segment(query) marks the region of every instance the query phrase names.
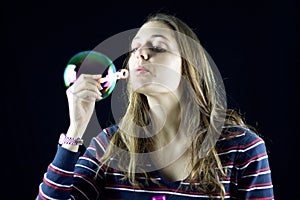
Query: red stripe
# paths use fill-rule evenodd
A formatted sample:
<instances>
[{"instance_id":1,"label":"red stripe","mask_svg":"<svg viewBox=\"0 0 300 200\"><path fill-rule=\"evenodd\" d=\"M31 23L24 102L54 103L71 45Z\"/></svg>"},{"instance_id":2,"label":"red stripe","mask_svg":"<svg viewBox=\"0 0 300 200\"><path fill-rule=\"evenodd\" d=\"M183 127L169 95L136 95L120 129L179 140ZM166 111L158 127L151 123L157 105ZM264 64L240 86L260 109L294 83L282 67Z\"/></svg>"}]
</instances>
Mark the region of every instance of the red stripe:
<instances>
[{"instance_id":1,"label":"red stripe","mask_svg":"<svg viewBox=\"0 0 300 200\"><path fill-rule=\"evenodd\" d=\"M103 165L103 162L101 158L99 157L97 157L97 161L99 161L99 163L98 163L101 167L102 170L105 171L108 169L106 168L104 163ZM94 159L85 155L82 157L85 157L93 160ZM98 155L97 153L96 155Z\"/></svg>"},{"instance_id":2,"label":"red stripe","mask_svg":"<svg viewBox=\"0 0 300 200\"><path fill-rule=\"evenodd\" d=\"M233 165L235 163L233 162L225 162L227 163L222 163L222 166Z\"/></svg>"},{"instance_id":3,"label":"red stripe","mask_svg":"<svg viewBox=\"0 0 300 200\"><path fill-rule=\"evenodd\" d=\"M257 170L253 171L245 172L245 175L253 174L257 174L257 173L266 171L270 170L269 166L268 168L264 168Z\"/></svg>"},{"instance_id":4,"label":"red stripe","mask_svg":"<svg viewBox=\"0 0 300 200\"><path fill-rule=\"evenodd\" d=\"M248 200L269 200L274 199L274 196L270 196L270 197L256 198L248 198Z\"/></svg>"},{"instance_id":5,"label":"red stripe","mask_svg":"<svg viewBox=\"0 0 300 200\"><path fill-rule=\"evenodd\" d=\"M222 138L226 138L232 136L236 136L244 134L246 131L239 131L235 132L229 132L225 133L220 137Z\"/></svg>"},{"instance_id":6,"label":"red stripe","mask_svg":"<svg viewBox=\"0 0 300 200\"><path fill-rule=\"evenodd\" d=\"M39 196L42 200L46 200L46 199L41 192L42 191L39 192ZM35 199L37 200L37 198Z\"/></svg>"},{"instance_id":7,"label":"red stripe","mask_svg":"<svg viewBox=\"0 0 300 200\"><path fill-rule=\"evenodd\" d=\"M108 128L105 128L107 134L110 139L111 139L111 135Z\"/></svg>"},{"instance_id":8,"label":"red stripe","mask_svg":"<svg viewBox=\"0 0 300 200\"><path fill-rule=\"evenodd\" d=\"M45 179L43 179L44 183L49 187L55 189L66 191L68 191L72 190L72 188L68 188L56 186L52 184Z\"/></svg>"},{"instance_id":9,"label":"red stripe","mask_svg":"<svg viewBox=\"0 0 300 200\"><path fill-rule=\"evenodd\" d=\"M101 138L97 136L96 139L101 143L103 148L106 149L107 147Z\"/></svg>"},{"instance_id":10,"label":"red stripe","mask_svg":"<svg viewBox=\"0 0 300 200\"><path fill-rule=\"evenodd\" d=\"M271 186L272 184L272 182L268 182L266 183L254 184L244 188L249 188L247 189L252 188L257 186L261 187L262 186Z\"/></svg>"},{"instance_id":11,"label":"red stripe","mask_svg":"<svg viewBox=\"0 0 300 200\"><path fill-rule=\"evenodd\" d=\"M262 140L259 138L246 145L240 146L238 147L245 149L254 144Z\"/></svg>"},{"instance_id":12,"label":"red stripe","mask_svg":"<svg viewBox=\"0 0 300 200\"><path fill-rule=\"evenodd\" d=\"M259 155L253 157L246 161L242 163L238 164L238 166L243 166L248 163L250 163L250 161L251 161L264 156L268 154L265 152L261 154L257 154Z\"/></svg>"},{"instance_id":13,"label":"red stripe","mask_svg":"<svg viewBox=\"0 0 300 200\"><path fill-rule=\"evenodd\" d=\"M161 187L159 188L150 188L144 189L145 191L166 191L170 192L186 194L201 195L207 195L203 192L194 192L183 190L174 189L170 188L165 188ZM108 186L118 188L122 188L135 189L139 189L143 190L143 189L142 188L126 185L116 184L108 184L105 186ZM229 195L228 191L226 194L227 195ZM216 194L218 194L217 192Z\"/></svg>"},{"instance_id":14,"label":"red stripe","mask_svg":"<svg viewBox=\"0 0 300 200\"><path fill-rule=\"evenodd\" d=\"M243 146L238 145L232 146L228 148L220 150L218 150L219 153L223 153L230 150L235 149L245 149L254 144L260 141L261 141L261 139L257 139L248 144Z\"/></svg>"},{"instance_id":15,"label":"red stripe","mask_svg":"<svg viewBox=\"0 0 300 200\"><path fill-rule=\"evenodd\" d=\"M48 169L49 169L55 173L61 175L69 177L73 176L73 174L63 173L65 172L59 171L57 170L50 165L49 164Z\"/></svg>"},{"instance_id":16,"label":"red stripe","mask_svg":"<svg viewBox=\"0 0 300 200\"><path fill-rule=\"evenodd\" d=\"M95 179L91 179L91 178L85 175L79 173L75 173L75 175L79 176L91 182L93 185L97 190L97 191L101 191L101 189L98 185L97 183L96 185Z\"/></svg>"}]
</instances>

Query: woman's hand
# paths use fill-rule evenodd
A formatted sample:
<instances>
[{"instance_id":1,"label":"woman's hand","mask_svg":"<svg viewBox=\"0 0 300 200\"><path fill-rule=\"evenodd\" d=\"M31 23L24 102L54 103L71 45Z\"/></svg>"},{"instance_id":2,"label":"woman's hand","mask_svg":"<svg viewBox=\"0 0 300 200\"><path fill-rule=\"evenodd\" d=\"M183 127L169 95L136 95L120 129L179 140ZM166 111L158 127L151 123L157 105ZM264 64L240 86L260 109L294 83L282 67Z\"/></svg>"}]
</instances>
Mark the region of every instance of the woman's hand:
<instances>
[{"instance_id":1,"label":"woman's hand","mask_svg":"<svg viewBox=\"0 0 300 200\"><path fill-rule=\"evenodd\" d=\"M91 117L94 110L96 100L101 100L103 95L99 92L102 88L100 84L101 75L95 75L81 74L78 79L74 82L72 86L68 88L66 92L67 94L69 108L70 126L66 136L77 138L82 138L83 135L86 129Z\"/></svg>"}]
</instances>

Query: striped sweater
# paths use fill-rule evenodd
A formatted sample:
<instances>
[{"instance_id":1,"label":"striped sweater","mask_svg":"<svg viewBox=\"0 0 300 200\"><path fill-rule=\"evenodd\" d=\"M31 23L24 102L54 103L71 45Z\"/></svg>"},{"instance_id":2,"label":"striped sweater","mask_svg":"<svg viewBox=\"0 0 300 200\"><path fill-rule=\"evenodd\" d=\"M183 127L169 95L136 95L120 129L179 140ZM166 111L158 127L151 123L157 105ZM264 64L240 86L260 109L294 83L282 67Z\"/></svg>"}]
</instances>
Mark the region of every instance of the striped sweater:
<instances>
[{"instance_id":1,"label":"striped sweater","mask_svg":"<svg viewBox=\"0 0 300 200\"><path fill-rule=\"evenodd\" d=\"M127 180L120 180L124 176L122 172L111 169L106 169L104 165L99 171L98 175L94 178L96 173L99 168L99 158L103 153L109 144L110 139L117 129L117 126L112 126L103 130L97 137L93 138L89 146L83 154L71 152L63 148L59 145L53 161L49 166L39 187L39 192L36 198L37 200L50 199L108 199L112 200L129 199L155 200L202 199L210 199L205 193L189 187L190 182L187 180L171 182L167 180L157 171L148 172L151 180L144 188L133 187ZM219 148L218 153L224 167L228 169L226 178L222 180L226 193L225 199L236 199L265 200L274 199L271 175L265 143L258 135L247 129L237 126L223 128L223 133L229 135L234 135L232 139L221 138L216 142ZM218 199L221 198L216 194L213 198Z\"/></svg>"}]
</instances>

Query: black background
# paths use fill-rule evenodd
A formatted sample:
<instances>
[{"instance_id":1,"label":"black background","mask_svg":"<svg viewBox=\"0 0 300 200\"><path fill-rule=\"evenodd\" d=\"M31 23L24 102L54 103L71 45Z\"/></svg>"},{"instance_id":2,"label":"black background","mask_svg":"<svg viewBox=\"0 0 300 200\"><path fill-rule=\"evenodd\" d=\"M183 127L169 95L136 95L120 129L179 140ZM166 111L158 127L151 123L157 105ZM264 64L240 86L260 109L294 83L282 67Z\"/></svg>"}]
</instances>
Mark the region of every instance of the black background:
<instances>
[{"instance_id":1,"label":"black background","mask_svg":"<svg viewBox=\"0 0 300 200\"><path fill-rule=\"evenodd\" d=\"M244 115L248 123L256 127L265 140L268 150L276 199L295 199L300 196L298 168L296 164L299 160L298 149L299 132L298 125L298 101L297 68L299 64L299 7L296 0L274 1L178 1L99 1L8 1L1 5L1 47L2 51L1 62L1 111L2 115L1 124L2 145L6 148L2 149L2 172L1 179L5 187L0 194L0 199L34 199L38 192L38 187L46 170L54 155L59 134L66 131L68 127L68 110L62 74L66 64L73 55L81 51L92 49L104 40L123 31L139 27L147 15L153 12L161 11L176 15L193 28L199 37L202 44L214 60L223 77L228 96L228 102L231 107L240 110ZM109 98L96 106L103 114L100 120L104 125L110 117L109 111L103 112L103 108L110 108Z\"/></svg>"}]
</instances>

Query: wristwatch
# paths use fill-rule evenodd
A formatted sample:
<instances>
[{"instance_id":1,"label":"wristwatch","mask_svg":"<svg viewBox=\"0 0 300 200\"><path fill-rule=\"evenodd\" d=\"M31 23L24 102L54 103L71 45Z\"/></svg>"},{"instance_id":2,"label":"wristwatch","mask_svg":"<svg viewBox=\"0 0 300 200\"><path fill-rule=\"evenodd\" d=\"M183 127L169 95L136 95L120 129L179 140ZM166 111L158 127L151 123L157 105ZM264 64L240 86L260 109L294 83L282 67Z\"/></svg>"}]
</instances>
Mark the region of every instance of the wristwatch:
<instances>
[{"instance_id":1,"label":"wristwatch","mask_svg":"<svg viewBox=\"0 0 300 200\"><path fill-rule=\"evenodd\" d=\"M62 133L61 134L59 138L59 142L57 143L61 144L65 144L76 145L82 145L83 143L83 139L79 138L75 138L66 136L66 134Z\"/></svg>"}]
</instances>

